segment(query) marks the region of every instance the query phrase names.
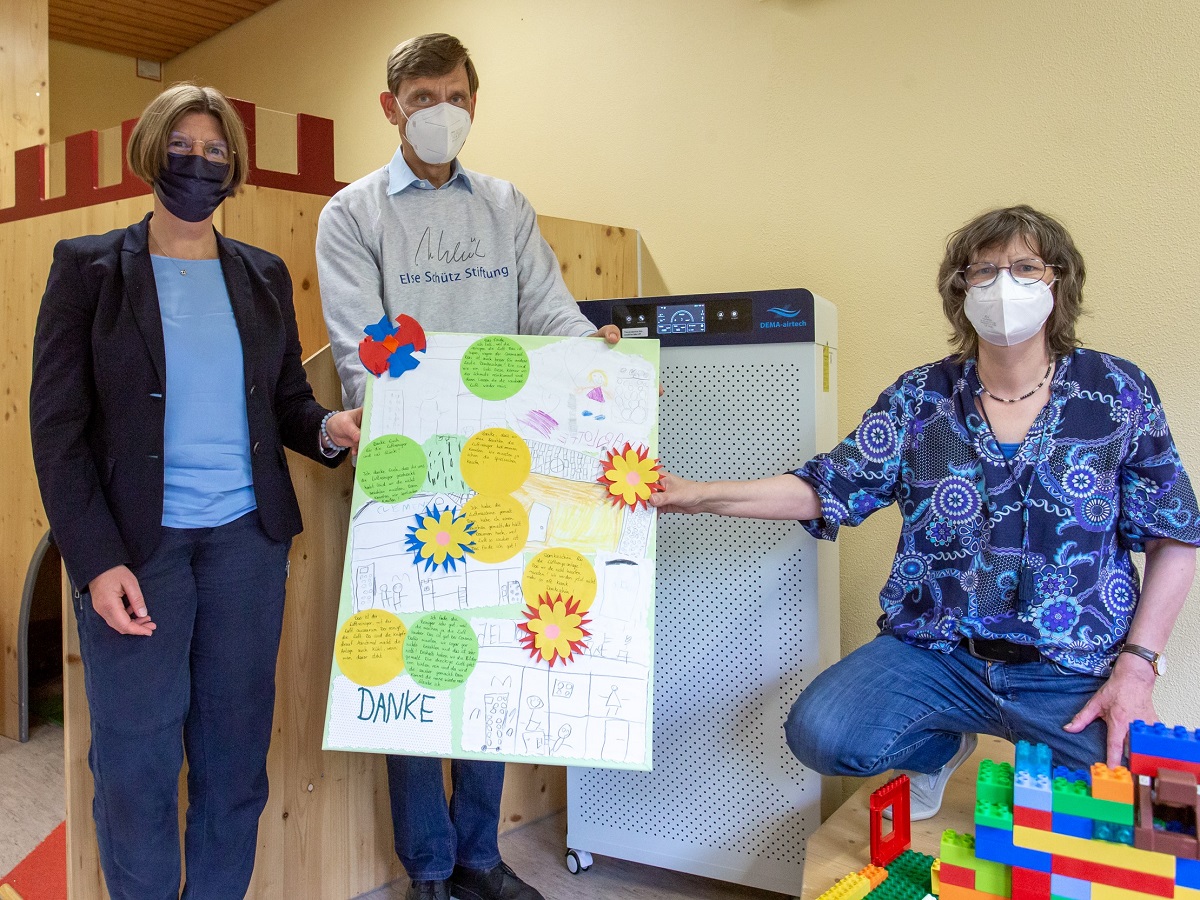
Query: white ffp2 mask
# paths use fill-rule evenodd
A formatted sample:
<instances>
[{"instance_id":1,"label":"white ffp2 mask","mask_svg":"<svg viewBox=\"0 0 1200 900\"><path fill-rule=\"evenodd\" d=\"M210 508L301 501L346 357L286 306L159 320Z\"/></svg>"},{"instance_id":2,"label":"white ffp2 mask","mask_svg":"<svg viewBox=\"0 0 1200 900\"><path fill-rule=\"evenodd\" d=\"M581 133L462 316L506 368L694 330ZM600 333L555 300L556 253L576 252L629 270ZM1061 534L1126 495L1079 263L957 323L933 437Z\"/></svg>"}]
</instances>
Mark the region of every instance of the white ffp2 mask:
<instances>
[{"instance_id":1,"label":"white ffp2 mask","mask_svg":"<svg viewBox=\"0 0 1200 900\"><path fill-rule=\"evenodd\" d=\"M441 103L406 116L405 136L420 159L429 165L442 165L455 159L467 139L471 124L471 116L467 110L447 103Z\"/></svg>"},{"instance_id":2,"label":"white ffp2 mask","mask_svg":"<svg viewBox=\"0 0 1200 900\"><path fill-rule=\"evenodd\" d=\"M1018 284L1007 270L1002 270L991 284L984 287L970 287L966 293L964 312L981 339L995 345L1011 346L1024 342L1037 334L1053 309L1053 297L1049 285L1041 281L1028 285Z\"/></svg>"}]
</instances>

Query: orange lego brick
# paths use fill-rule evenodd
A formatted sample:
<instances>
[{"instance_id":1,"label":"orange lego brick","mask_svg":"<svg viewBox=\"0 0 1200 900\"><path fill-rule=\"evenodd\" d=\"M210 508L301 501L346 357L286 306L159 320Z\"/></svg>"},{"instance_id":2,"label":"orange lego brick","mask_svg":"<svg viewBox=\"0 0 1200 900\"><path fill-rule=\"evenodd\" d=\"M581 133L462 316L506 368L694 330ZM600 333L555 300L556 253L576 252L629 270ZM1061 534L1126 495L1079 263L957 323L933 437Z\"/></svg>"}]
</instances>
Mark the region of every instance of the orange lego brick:
<instances>
[{"instance_id":1,"label":"orange lego brick","mask_svg":"<svg viewBox=\"0 0 1200 900\"><path fill-rule=\"evenodd\" d=\"M870 885L870 889L873 890L887 878L889 873L886 868L879 867L872 864L869 864L857 873L866 878Z\"/></svg>"},{"instance_id":2,"label":"orange lego brick","mask_svg":"<svg viewBox=\"0 0 1200 900\"><path fill-rule=\"evenodd\" d=\"M1091 766L1091 794L1094 798L1129 804L1133 804L1133 785L1132 776L1128 768L1121 766L1112 770L1103 763L1097 762Z\"/></svg>"}]
</instances>

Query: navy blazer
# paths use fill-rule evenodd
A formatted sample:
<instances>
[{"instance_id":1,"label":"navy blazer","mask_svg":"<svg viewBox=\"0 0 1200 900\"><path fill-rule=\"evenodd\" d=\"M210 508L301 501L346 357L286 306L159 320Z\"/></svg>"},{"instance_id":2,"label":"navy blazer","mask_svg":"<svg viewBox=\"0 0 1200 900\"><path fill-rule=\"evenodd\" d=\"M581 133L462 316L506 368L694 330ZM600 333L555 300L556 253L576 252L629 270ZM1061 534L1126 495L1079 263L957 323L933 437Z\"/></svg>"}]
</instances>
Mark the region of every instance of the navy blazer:
<instances>
[{"instance_id":1,"label":"navy blazer","mask_svg":"<svg viewBox=\"0 0 1200 900\"><path fill-rule=\"evenodd\" d=\"M77 590L83 590L93 578L116 565L138 566L154 552L162 535L166 369L162 320L149 250L147 217L129 228L58 242L36 325L30 409L34 464L53 537ZM285 446L329 466L337 465L347 454L328 460L319 450L319 425L327 410L315 401L303 368L290 277L282 260L276 255L217 234L218 253L241 341L254 492L262 527L273 540L286 541L302 530L300 512L287 467Z\"/></svg>"}]
</instances>

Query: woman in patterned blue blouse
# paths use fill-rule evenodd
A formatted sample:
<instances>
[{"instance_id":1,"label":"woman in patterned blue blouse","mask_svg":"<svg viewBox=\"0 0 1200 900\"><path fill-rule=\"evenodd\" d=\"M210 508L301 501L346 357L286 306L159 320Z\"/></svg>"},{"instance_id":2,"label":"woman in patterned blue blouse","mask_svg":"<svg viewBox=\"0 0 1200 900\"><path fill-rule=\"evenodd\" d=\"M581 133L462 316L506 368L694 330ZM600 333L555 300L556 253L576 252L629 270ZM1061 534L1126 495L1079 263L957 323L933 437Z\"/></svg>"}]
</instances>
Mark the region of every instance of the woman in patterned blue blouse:
<instances>
[{"instance_id":1,"label":"woman in patterned blue blouse","mask_svg":"<svg viewBox=\"0 0 1200 900\"><path fill-rule=\"evenodd\" d=\"M1055 761L1079 768L1101 759L1118 766L1130 721L1156 719L1151 697L1155 679L1165 671L1164 648L1192 581L1200 535L1200 514L1151 379L1129 361L1080 347L1075 335L1085 273L1083 260L1061 223L1026 206L986 212L950 236L938 278L943 308L953 330L953 355L906 373L884 391L850 436L792 473L750 482L694 482L668 475L651 501L659 510L799 520L812 535L832 541L841 525L857 525L878 509L898 503L903 522L895 558L882 592L881 634L818 676L797 701L784 729L799 760L822 774L868 776L894 768L910 770L913 820L935 815L949 776L974 749L978 732L1049 744ZM1130 554L1146 554L1141 584Z\"/></svg>"}]
</instances>

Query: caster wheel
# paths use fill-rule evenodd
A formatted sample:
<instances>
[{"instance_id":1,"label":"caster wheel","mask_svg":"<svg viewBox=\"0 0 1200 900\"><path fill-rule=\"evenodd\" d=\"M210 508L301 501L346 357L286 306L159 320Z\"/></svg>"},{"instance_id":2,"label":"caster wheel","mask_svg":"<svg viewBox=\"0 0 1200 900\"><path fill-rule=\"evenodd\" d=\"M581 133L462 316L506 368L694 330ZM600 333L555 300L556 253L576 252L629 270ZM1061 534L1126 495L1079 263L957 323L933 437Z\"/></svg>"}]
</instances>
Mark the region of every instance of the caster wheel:
<instances>
[{"instance_id":1,"label":"caster wheel","mask_svg":"<svg viewBox=\"0 0 1200 900\"><path fill-rule=\"evenodd\" d=\"M591 854L585 851L579 851L571 849L566 852L565 859L567 869L572 875L577 875L591 868L592 862Z\"/></svg>"}]
</instances>

